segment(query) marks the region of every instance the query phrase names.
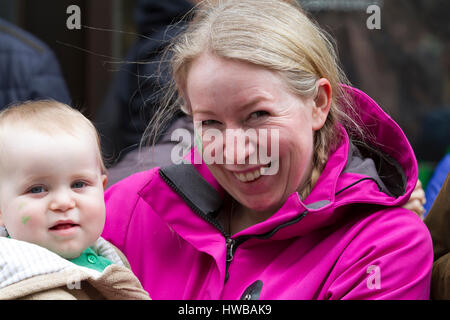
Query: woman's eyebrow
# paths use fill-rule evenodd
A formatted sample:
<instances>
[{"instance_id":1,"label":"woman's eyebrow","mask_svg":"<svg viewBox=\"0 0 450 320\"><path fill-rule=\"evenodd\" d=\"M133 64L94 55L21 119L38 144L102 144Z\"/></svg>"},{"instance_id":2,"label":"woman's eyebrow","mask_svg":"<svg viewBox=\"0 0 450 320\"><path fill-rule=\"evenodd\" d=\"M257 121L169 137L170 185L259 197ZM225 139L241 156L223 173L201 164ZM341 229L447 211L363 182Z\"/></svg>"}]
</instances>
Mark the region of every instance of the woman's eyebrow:
<instances>
[{"instance_id":1,"label":"woman's eyebrow","mask_svg":"<svg viewBox=\"0 0 450 320\"><path fill-rule=\"evenodd\" d=\"M248 108L258 104L259 103L265 101L272 101L273 99L274 98L270 95L260 94L253 96L249 99L242 99L244 100L241 104L240 102L238 108L237 106L237 111L241 111ZM211 115L215 115L215 112L210 109L206 108L199 108L201 109L197 109L195 113L200 114Z\"/></svg>"},{"instance_id":2,"label":"woman's eyebrow","mask_svg":"<svg viewBox=\"0 0 450 320\"><path fill-rule=\"evenodd\" d=\"M243 103L239 108L240 109L245 109L251 107L260 103L261 102L270 100L274 99L270 96L269 98L267 95L257 95L248 101Z\"/></svg>"}]
</instances>

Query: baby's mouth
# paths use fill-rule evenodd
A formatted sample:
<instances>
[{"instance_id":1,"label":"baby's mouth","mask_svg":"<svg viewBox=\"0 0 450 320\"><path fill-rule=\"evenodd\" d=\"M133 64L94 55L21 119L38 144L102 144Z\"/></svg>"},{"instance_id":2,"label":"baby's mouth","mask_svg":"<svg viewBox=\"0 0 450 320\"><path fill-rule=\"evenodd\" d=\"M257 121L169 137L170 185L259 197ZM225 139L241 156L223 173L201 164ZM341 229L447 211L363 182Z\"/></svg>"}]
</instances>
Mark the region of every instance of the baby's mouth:
<instances>
[{"instance_id":1,"label":"baby's mouth","mask_svg":"<svg viewBox=\"0 0 450 320\"><path fill-rule=\"evenodd\" d=\"M48 229L52 230L62 230L69 229L74 227L78 227L79 225L70 221L68 222L59 222L57 223L53 226Z\"/></svg>"}]
</instances>

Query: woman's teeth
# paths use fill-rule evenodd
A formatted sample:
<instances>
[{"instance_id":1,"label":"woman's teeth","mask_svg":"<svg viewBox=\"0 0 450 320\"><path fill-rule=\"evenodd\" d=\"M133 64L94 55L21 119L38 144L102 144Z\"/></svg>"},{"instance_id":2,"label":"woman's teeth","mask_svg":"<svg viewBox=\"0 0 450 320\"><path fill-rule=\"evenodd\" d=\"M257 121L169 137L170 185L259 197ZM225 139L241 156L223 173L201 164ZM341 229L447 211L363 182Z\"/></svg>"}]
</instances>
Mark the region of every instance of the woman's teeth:
<instances>
[{"instance_id":1,"label":"woman's teeth","mask_svg":"<svg viewBox=\"0 0 450 320\"><path fill-rule=\"evenodd\" d=\"M245 173L234 173L235 176L239 181L244 182L249 182L257 180L261 175L261 168L257 168L259 169Z\"/></svg>"}]
</instances>

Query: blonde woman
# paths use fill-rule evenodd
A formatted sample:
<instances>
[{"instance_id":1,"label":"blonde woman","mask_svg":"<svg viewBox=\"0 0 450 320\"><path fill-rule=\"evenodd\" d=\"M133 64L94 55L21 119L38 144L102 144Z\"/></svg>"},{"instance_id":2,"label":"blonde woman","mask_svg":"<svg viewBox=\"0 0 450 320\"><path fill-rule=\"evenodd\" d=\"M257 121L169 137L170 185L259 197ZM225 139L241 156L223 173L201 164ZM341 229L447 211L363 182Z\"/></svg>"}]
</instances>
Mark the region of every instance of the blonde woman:
<instances>
[{"instance_id":1,"label":"blonde woman","mask_svg":"<svg viewBox=\"0 0 450 320\"><path fill-rule=\"evenodd\" d=\"M178 107L192 117L196 131L196 145L190 156L190 163L178 164L136 174L111 187L106 193L107 216L104 237L123 250L144 287L154 299L428 299L433 253L431 239L426 227L415 213L400 207L407 202L417 183L417 165L411 146L397 124L366 94L349 86L338 64L332 43L293 1L257 0L204 2L198 7L189 27L170 48L174 83L166 98L177 103L164 105L160 114L151 125L153 137L163 119ZM239 148L234 142L244 133L245 137Z\"/></svg>"}]
</instances>

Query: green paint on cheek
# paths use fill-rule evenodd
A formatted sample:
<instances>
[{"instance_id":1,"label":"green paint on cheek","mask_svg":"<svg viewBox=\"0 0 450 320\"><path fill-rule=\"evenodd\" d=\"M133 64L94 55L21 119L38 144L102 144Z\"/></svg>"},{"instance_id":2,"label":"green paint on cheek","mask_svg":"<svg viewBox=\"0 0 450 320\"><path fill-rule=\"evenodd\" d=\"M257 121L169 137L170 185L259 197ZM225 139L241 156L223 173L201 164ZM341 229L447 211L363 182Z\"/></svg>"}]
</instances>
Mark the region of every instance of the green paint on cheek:
<instances>
[{"instance_id":1,"label":"green paint on cheek","mask_svg":"<svg viewBox=\"0 0 450 320\"><path fill-rule=\"evenodd\" d=\"M31 218L30 216L29 216L22 216L22 222L25 226L27 223Z\"/></svg>"},{"instance_id":2,"label":"green paint on cheek","mask_svg":"<svg viewBox=\"0 0 450 320\"><path fill-rule=\"evenodd\" d=\"M24 206L25 208L26 203L24 202L20 203L19 202L18 209L19 211L23 209Z\"/></svg>"}]
</instances>

